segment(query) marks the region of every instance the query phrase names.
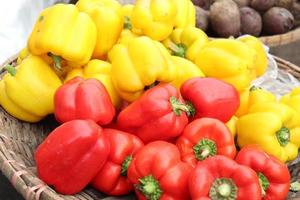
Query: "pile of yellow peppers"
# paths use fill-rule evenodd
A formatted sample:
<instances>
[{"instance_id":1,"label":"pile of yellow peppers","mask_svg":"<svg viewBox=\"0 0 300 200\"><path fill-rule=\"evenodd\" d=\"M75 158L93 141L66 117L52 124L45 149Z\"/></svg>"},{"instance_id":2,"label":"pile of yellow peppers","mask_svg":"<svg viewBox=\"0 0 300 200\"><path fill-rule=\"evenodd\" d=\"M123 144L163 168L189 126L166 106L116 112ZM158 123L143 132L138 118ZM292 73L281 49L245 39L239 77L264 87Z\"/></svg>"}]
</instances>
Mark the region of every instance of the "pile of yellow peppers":
<instances>
[{"instance_id":1,"label":"pile of yellow peppers","mask_svg":"<svg viewBox=\"0 0 300 200\"><path fill-rule=\"evenodd\" d=\"M300 87L278 100L272 93L257 87L251 87L251 82L266 72L268 61L263 45L257 38L248 35L238 39L231 38L210 40L203 31L195 27L195 8L190 0L166 0L162 1L146 0L137 0L134 5L121 5L115 0L79 0L76 5L64 4L57 4L42 11L37 19L28 41L27 46L21 51L15 66L5 66L7 72L0 82L0 104L8 113L21 120L29 122L37 122L54 111L53 96L57 88L66 81L76 76L80 76L84 78L95 78L101 81L106 88L114 105L118 109L124 101L132 102L142 95L146 88L158 82L171 83L178 89L184 81L194 77L214 77L231 84L240 92L240 107L232 119L226 123L233 135L237 136L237 142L240 147L255 143L259 145L267 152L274 155L283 161L293 160L297 155L300 144Z\"/></svg>"}]
</instances>

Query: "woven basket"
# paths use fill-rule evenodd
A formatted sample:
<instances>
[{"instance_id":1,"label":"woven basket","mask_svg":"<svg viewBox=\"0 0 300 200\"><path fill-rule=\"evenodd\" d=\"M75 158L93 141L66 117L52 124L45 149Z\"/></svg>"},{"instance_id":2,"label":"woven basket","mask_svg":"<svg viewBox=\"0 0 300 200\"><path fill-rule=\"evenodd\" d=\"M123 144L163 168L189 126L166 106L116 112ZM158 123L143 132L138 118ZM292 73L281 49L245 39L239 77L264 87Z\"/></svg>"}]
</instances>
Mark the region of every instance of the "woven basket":
<instances>
[{"instance_id":1,"label":"woven basket","mask_svg":"<svg viewBox=\"0 0 300 200\"><path fill-rule=\"evenodd\" d=\"M11 183L26 200L96 200L104 199L109 200L131 200L135 199L134 194L122 197L107 197L93 189L88 187L84 191L72 196L66 196L58 194L52 189L46 185L37 177L34 157L34 152L37 146L42 142L49 132L55 128L58 125L52 115L38 123L25 123L14 118L7 113L0 107L0 168L3 174L9 179ZM279 67L283 70L288 71L296 77L300 79L300 68L282 59L275 57ZM289 166L293 179L293 181L300 177L299 170L300 172L300 163ZM300 193L290 193L288 199L300 200ZM16 59L12 58L4 64L11 63ZM1 75L4 71L0 71Z\"/></svg>"},{"instance_id":2,"label":"woven basket","mask_svg":"<svg viewBox=\"0 0 300 200\"><path fill-rule=\"evenodd\" d=\"M280 46L282 45L289 44L298 40L300 40L300 27L297 28L284 34L275 35L271 36L267 36L259 37L260 40L266 45L270 47Z\"/></svg>"}]
</instances>

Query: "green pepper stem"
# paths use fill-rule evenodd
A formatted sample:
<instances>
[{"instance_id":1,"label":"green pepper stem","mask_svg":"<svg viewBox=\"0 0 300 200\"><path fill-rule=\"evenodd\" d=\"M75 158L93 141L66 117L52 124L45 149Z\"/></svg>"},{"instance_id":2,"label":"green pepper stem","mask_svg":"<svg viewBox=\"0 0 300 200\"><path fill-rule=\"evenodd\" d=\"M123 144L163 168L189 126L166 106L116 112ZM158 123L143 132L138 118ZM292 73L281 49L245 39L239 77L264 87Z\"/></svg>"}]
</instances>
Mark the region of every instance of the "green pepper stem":
<instances>
[{"instance_id":1,"label":"green pepper stem","mask_svg":"<svg viewBox=\"0 0 300 200\"><path fill-rule=\"evenodd\" d=\"M261 186L262 194L263 198L266 194L266 192L269 187L270 184L266 176L260 172L259 171L258 175L260 186Z\"/></svg>"},{"instance_id":2,"label":"green pepper stem","mask_svg":"<svg viewBox=\"0 0 300 200\"><path fill-rule=\"evenodd\" d=\"M7 72L12 76L15 76L16 74L16 68L14 66L10 65L7 65L4 67Z\"/></svg>"},{"instance_id":3,"label":"green pepper stem","mask_svg":"<svg viewBox=\"0 0 300 200\"><path fill-rule=\"evenodd\" d=\"M177 56L185 58L186 56L186 52L187 48L184 44L180 43L181 44L170 43L169 46L170 51L171 49L171 54Z\"/></svg>"},{"instance_id":4,"label":"green pepper stem","mask_svg":"<svg viewBox=\"0 0 300 200\"><path fill-rule=\"evenodd\" d=\"M60 71L61 69L61 63L62 59L61 56L55 55L50 52L49 51L48 56L49 56L53 59L54 63L54 66L56 70Z\"/></svg>"},{"instance_id":5,"label":"green pepper stem","mask_svg":"<svg viewBox=\"0 0 300 200\"><path fill-rule=\"evenodd\" d=\"M282 147L284 147L289 143L290 139L290 130L288 128L284 127L283 127L278 131L276 132L276 136L279 143Z\"/></svg>"},{"instance_id":6,"label":"green pepper stem","mask_svg":"<svg viewBox=\"0 0 300 200\"><path fill-rule=\"evenodd\" d=\"M249 89L250 92L261 89L263 88L259 87L258 87L254 85Z\"/></svg>"},{"instance_id":7,"label":"green pepper stem","mask_svg":"<svg viewBox=\"0 0 300 200\"><path fill-rule=\"evenodd\" d=\"M127 171L129 166L131 162L133 157L130 155L126 157L122 163L121 168L121 175L126 177L127 175Z\"/></svg>"},{"instance_id":8,"label":"green pepper stem","mask_svg":"<svg viewBox=\"0 0 300 200\"><path fill-rule=\"evenodd\" d=\"M238 190L237 186L235 184L232 179L226 178L217 178L219 179L215 179L214 182L213 182L209 192L209 196L211 200L234 200L237 198Z\"/></svg>"},{"instance_id":9,"label":"green pepper stem","mask_svg":"<svg viewBox=\"0 0 300 200\"><path fill-rule=\"evenodd\" d=\"M181 115L181 111L185 112L189 117L194 116L195 112L195 110L193 106L189 103L185 104L179 101L176 97L172 96L170 97L170 101L172 108L172 109L176 116L180 116Z\"/></svg>"},{"instance_id":10,"label":"green pepper stem","mask_svg":"<svg viewBox=\"0 0 300 200\"><path fill-rule=\"evenodd\" d=\"M215 142L212 140L205 138L203 139L201 139L193 148L195 156L197 160L203 160L211 156L212 156L216 155L217 151L217 147Z\"/></svg>"},{"instance_id":11,"label":"green pepper stem","mask_svg":"<svg viewBox=\"0 0 300 200\"><path fill-rule=\"evenodd\" d=\"M158 181L151 175L147 176L146 176L140 179L139 178L139 182L136 186L135 184L136 189L140 191L145 197L148 200L159 200L162 194L162 190L161 189Z\"/></svg>"},{"instance_id":12,"label":"green pepper stem","mask_svg":"<svg viewBox=\"0 0 300 200\"><path fill-rule=\"evenodd\" d=\"M132 30L132 26L130 18L127 16L125 16L123 28L125 29Z\"/></svg>"},{"instance_id":13,"label":"green pepper stem","mask_svg":"<svg viewBox=\"0 0 300 200\"><path fill-rule=\"evenodd\" d=\"M297 181L290 183L290 191L295 192L296 192L300 191L300 183Z\"/></svg>"}]
</instances>

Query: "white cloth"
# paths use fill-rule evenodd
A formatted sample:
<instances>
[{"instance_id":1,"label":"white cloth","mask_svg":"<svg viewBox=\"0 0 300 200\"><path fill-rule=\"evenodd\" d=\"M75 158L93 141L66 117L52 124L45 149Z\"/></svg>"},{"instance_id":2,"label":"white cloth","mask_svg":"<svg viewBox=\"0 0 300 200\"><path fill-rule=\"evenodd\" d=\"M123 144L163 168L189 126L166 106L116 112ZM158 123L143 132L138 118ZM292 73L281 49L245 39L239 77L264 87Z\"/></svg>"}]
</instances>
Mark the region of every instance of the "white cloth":
<instances>
[{"instance_id":1,"label":"white cloth","mask_svg":"<svg viewBox=\"0 0 300 200\"><path fill-rule=\"evenodd\" d=\"M0 65L10 57L17 54L22 48L26 46L27 40L30 34L36 20L40 12L45 8L57 2L68 2L68 0L59 1L57 0L4 0L0 0L1 4L0 9Z\"/></svg>"}]
</instances>

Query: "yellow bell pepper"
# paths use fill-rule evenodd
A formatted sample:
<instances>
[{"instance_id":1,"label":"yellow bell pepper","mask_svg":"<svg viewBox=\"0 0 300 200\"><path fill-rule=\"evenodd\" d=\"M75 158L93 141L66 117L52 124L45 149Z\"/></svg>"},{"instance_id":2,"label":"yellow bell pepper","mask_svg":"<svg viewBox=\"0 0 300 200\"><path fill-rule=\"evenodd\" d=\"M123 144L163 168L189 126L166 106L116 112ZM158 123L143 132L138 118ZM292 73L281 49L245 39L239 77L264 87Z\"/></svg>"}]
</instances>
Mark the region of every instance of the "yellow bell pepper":
<instances>
[{"instance_id":1,"label":"yellow bell pepper","mask_svg":"<svg viewBox=\"0 0 300 200\"><path fill-rule=\"evenodd\" d=\"M100 60L94 59L90 61L89 61L87 65L86 65L82 68L76 68L72 70L68 73L66 78L65 81L67 81L77 76L79 76L85 78L85 79L92 78L99 79L97 80L101 81L107 90L111 98L113 105L117 108L119 107L121 103L121 99L119 96L112 83L111 74L111 69L112 67L110 63Z\"/></svg>"},{"instance_id":2,"label":"yellow bell pepper","mask_svg":"<svg viewBox=\"0 0 300 200\"><path fill-rule=\"evenodd\" d=\"M184 28L190 26L195 27L196 21L196 13L195 8L191 0L174 0L174 1L177 5L177 14L175 20L175 28Z\"/></svg>"},{"instance_id":3,"label":"yellow bell pepper","mask_svg":"<svg viewBox=\"0 0 300 200\"><path fill-rule=\"evenodd\" d=\"M175 24L176 17L177 13L177 6L174 0L136 0L132 13L131 19L133 27L141 30L143 34L155 40L161 41L167 38L171 33Z\"/></svg>"},{"instance_id":4,"label":"yellow bell pepper","mask_svg":"<svg viewBox=\"0 0 300 200\"><path fill-rule=\"evenodd\" d=\"M249 114L243 116L239 119L237 123L237 127L238 145L241 147L252 144L257 144L268 153L273 155L279 159L284 162L293 160L297 157L298 153L298 149L300 145L300 118L298 113L289 107L285 105L280 103L268 102L259 103L252 106L249 111Z\"/></svg>"},{"instance_id":5,"label":"yellow bell pepper","mask_svg":"<svg viewBox=\"0 0 300 200\"><path fill-rule=\"evenodd\" d=\"M164 45L169 49L172 55L183 57L188 59L194 62L197 55L203 47L208 41L208 36L200 29L193 27L187 27L183 29L179 28L175 29L170 36L170 37L163 41Z\"/></svg>"},{"instance_id":6,"label":"yellow bell pepper","mask_svg":"<svg viewBox=\"0 0 300 200\"><path fill-rule=\"evenodd\" d=\"M248 113L249 108L253 105L257 103L266 102L276 102L276 96L270 92L259 87L253 86L249 89L247 87L247 89L240 93L240 106L235 115L239 117Z\"/></svg>"},{"instance_id":7,"label":"yellow bell pepper","mask_svg":"<svg viewBox=\"0 0 300 200\"><path fill-rule=\"evenodd\" d=\"M61 81L55 73L51 68L41 57L31 55L26 58L15 68L11 66L6 67L9 73L5 74L3 78L0 82L0 103L3 108L9 113L13 116L24 121L31 122L35 122L39 121L47 115L54 112L54 104L53 102L55 90L61 85Z\"/></svg>"},{"instance_id":8,"label":"yellow bell pepper","mask_svg":"<svg viewBox=\"0 0 300 200\"><path fill-rule=\"evenodd\" d=\"M187 59L176 56L172 56L172 58L175 68L176 66L177 75L174 81L173 81L170 83L176 87L176 88L180 89L181 85L187 80L196 77L204 77L204 75L203 73L195 64L188 60Z\"/></svg>"},{"instance_id":9,"label":"yellow bell pepper","mask_svg":"<svg viewBox=\"0 0 300 200\"><path fill-rule=\"evenodd\" d=\"M26 47L24 47L19 53L17 60L17 64L20 64L22 61L23 60L30 55L32 54L30 53L28 48ZM44 54L40 56L42 59L50 65L54 64L53 63L53 61L51 57L46 54ZM67 63L64 61L62 61L61 64L63 66Z\"/></svg>"},{"instance_id":10,"label":"yellow bell pepper","mask_svg":"<svg viewBox=\"0 0 300 200\"><path fill-rule=\"evenodd\" d=\"M139 37L139 35L135 33L134 34L131 30L127 29L123 29L119 38L118 43L122 43L124 44L129 42L130 40L130 39L134 38Z\"/></svg>"},{"instance_id":11,"label":"yellow bell pepper","mask_svg":"<svg viewBox=\"0 0 300 200\"><path fill-rule=\"evenodd\" d=\"M124 21L124 24L123 29L132 31L134 34L141 35L142 33L142 31L134 27L133 28L131 17L132 19L132 12L134 7L135 6L131 4L127 4L122 6L122 13Z\"/></svg>"},{"instance_id":12,"label":"yellow bell pepper","mask_svg":"<svg viewBox=\"0 0 300 200\"><path fill-rule=\"evenodd\" d=\"M68 66L66 61L64 60L61 61L60 66L61 64L61 69L57 69L53 64L53 61L51 57L46 54L42 54L44 55L38 56L40 57L48 64L49 64L51 68L53 68L55 72L59 77L62 81L64 79L66 74L73 68L69 66ZM17 59L17 63L18 65L26 58L31 55L27 47L26 47L21 50Z\"/></svg>"},{"instance_id":13,"label":"yellow bell pepper","mask_svg":"<svg viewBox=\"0 0 300 200\"><path fill-rule=\"evenodd\" d=\"M226 124L226 125L232 134L233 137L237 136L236 135L236 127L238 119L236 116L232 116L232 117Z\"/></svg>"},{"instance_id":14,"label":"yellow bell pepper","mask_svg":"<svg viewBox=\"0 0 300 200\"><path fill-rule=\"evenodd\" d=\"M22 61L23 60L29 55L29 52L27 47L24 47L19 53L17 60L17 61L18 66Z\"/></svg>"},{"instance_id":15,"label":"yellow bell pepper","mask_svg":"<svg viewBox=\"0 0 300 200\"><path fill-rule=\"evenodd\" d=\"M96 25L97 31L97 39L96 46L93 53L93 58L105 59L108 52L113 46L117 42L123 28L123 18L122 14L121 5L115 0L79 0L76 4L79 10L79 11L87 13L93 20Z\"/></svg>"},{"instance_id":16,"label":"yellow bell pepper","mask_svg":"<svg viewBox=\"0 0 300 200\"><path fill-rule=\"evenodd\" d=\"M300 87L297 87L295 88L289 93L283 96L280 100L280 102L281 102L289 106L294 109L300 114Z\"/></svg>"},{"instance_id":17,"label":"yellow bell pepper","mask_svg":"<svg viewBox=\"0 0 300 200\"><path fill-rule=\"evenodd\" d=\"M268 63L267 55L262 42L257 38L253 36L248 35L240 38L238 39L243 42L247 45L255 50L257 54L255 61L255 71L256 77L263 75L267 69Z\"/></svg>"},{"instance_id":18,"label":"yellow bell pepper","mask_svg":"<svg viewBox=\"0 0 300 200\"><path fill-rule=\"evenodd\" d=\"M37 55L50 54L55 62L56 67L60 68L61 59L65 59L68 63L69 66L81 66L87 63L90 59L96 43L96 35L97 37L96 27L92 20L87 14L79 12L76 6L69 4L57 4L43 10L38 17L28 41L28 46L30 53Z\"/></svg>"},{"instance_id":19,"label":"yellow bell pepper","mask_svg":"<svg viewBox=\"0 0 300 200\"><path fill-rule=\"evenodd\" d=\"M195 60L196 65L200 68L207 77L212 77L220 79L224 81L233 85L239 92L250 86L250 83L253 78L252 73L254 66L256 56L256 52L251 48L244 43L237 40L231 39L217 39L207 43L198 53Z\"/></svg>"},{"instance_id":20,"label":"yellow bell pepper","mask_svg":"<svg viewBox=\"0 0 300 200\"><path fill-rule=\"evenodd\" d=\"M142 34L141 30L137 29L132 26L131 19L132 12L134 5L130 4L125 4L127 5L122 6L122 13L124 21L124 24L123 29L119 38L118 43L124 43L128 42L127 40L131 38L140 36Z\"/></svg>"},{"instance_id":21,"label":"yellow bell pepper","mask_svg":"<svg viewBox=\"0 0 300 200\"><path fill-rule=\"evenodd\" d=\"M131 38L129 42L116 44L113 48L109 53L109 59L112 64L112 75L113 83L120 96L127 101L131 102L137 99L144 92L144 88L153 84L157 81L164 82L169 82L173 81L176 77L176 68L172 62L171 56L165 47L161 43L144 36L135 38Z\"/></svg>"}]
</instances>

